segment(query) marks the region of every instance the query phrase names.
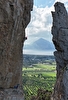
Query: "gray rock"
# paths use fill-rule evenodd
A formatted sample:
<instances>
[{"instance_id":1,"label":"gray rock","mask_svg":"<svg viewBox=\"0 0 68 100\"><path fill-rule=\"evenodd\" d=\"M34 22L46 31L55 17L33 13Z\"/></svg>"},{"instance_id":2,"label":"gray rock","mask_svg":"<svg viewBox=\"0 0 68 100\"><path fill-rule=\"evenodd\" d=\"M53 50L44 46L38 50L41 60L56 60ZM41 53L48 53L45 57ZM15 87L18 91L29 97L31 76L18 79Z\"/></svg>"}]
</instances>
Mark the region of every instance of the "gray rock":
<instances>
[{"instance_id":1,"label":"gray rock","mask_svg":"<svg viewBox=\"0 0 68 100\"><path fill-rule=\"evenodd\" d=\"M0 93L1 91L0 95L0 100L23 100L23 94L21 98L20 94L21 95L20 93L18 96L15 94L11 96L10 94L10 97L8 93L8 96L6 93L6 96L4 91L1 90L7 89L11 89L10 88L14 89L12 88L18 85L16 84L19 84L21 88L22 84L22 60L23 62L22 53L22 49L25 39L25 29L30 21L31 17L31 13L33 6L33 0L0 0ZM3 96L1 96L2 93ZM4 96L6 97L3 97Z\"/></svg>"},{"instance_id":2,"label":"gray rock","mask_svg":"<svg viewBox=\"0 0 68 100\"><path fill-rule=\"evenodd\" d=\"M68 15L63 3L57 2L57 4L56 2L54 6L55 8L55 12L52 12L53 21L52 32L53 38L53 42L55 46L56 50L54 53L56 61L57 66L56 71L57 69L57 77L55 86L53 96L53 98L51 99L56 100L68 100L68 77L67 79L68 75Z\"/></svg>"}]
</instances>

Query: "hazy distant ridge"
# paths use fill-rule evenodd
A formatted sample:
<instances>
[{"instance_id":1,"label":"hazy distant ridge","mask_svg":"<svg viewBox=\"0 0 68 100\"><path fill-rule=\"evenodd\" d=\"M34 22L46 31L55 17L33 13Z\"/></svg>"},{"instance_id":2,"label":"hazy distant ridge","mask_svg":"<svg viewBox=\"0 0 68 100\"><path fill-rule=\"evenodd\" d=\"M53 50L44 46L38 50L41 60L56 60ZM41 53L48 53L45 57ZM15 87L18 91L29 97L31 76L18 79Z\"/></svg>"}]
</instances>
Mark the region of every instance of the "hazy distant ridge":
<instances>
[{"instance_id":1,"label":"hazy distant ridge","mask_svg":"<svg viewBox=\"0 0 68 100\"><path fill-rule=\"evenodd\" d=\"M39 50L43 51L47 50L51 51L49 50L54 50L54 45L50 42L42 38L39 39L30 45L26 45L25 44L24 49L30 50L28 49L35 50Z\"/></svg>"}]
</instances>

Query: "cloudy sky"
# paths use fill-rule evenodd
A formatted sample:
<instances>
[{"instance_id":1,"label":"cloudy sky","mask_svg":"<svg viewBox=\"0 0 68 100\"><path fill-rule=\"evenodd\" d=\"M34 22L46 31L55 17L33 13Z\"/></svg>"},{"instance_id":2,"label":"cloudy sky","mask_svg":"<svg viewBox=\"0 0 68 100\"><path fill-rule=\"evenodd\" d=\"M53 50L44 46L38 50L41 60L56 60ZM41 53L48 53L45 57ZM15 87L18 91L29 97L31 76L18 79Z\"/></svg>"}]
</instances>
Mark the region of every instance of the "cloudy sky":
<instances>
[{"instance_id":1,"label":"cloudy sky","mask_svg":"<svg viewBox=\"0 0 68 100\"><path fill-rule=\"evenodd\" d=\"M60 0L34 0L33 12L32 10L31 15L32 16L31 19L31 21L26 29L26 33L27 39L25 42L25 46L26 44L30 44L35 41L39 39L39 38L43 38L49 41L52 41L51 29L52 25L52 20L51 11L54 11L54 6L55 2L60 1ZM68 0L61 0L62 4L63 2L68 10Z\"/></svg>"}]
</instances>

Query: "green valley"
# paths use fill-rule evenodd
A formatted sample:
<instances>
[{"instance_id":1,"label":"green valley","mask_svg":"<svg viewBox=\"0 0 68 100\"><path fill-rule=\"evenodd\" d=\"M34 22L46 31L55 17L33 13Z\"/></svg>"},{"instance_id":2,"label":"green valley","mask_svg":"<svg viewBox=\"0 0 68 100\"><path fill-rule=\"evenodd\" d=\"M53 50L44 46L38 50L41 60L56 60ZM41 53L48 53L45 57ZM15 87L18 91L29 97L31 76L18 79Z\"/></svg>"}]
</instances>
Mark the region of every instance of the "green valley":
<instances>
[{"instance_id":1,"label":"green valley","mask_svg":"<svg viewBox=\"0 0 68 100\"><path fill-rule=\"evenodd\" d=\"M22 71L23 69L23 75L22 73L23 79L23 84L24 86L23 87L25 95L25 100L32 100L30 98L33 96L37 96L37 92L39 88L40 89L47 90L52 92L53 90L56 78L56 64L54 60L55 59L53 59L49 58L51 59L46 60L48 59L45 59L45 62L41 63L43 62L35 63L37 64L34 63L26 67L24 65L23 67ZM40 59L39 61L41 61Z\"/></svg>"}]
</instances>

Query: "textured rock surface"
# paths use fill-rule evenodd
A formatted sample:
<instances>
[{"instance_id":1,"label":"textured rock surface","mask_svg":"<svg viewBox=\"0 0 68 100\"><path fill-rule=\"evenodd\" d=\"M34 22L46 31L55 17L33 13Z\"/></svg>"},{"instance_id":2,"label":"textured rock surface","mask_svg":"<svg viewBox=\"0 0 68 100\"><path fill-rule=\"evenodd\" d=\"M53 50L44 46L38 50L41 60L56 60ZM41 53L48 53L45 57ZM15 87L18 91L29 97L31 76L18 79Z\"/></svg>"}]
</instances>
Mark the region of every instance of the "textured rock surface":
<instances>
[{"instance_id":1,"label":"textured rock surface","mask_svg":"<svg viewBox=\"0 0 68 100\"><path fill-rule=\"evenodd\" d=\"M16 89L18 90L14 89L6 89L2 91L0 91L0 100L24 100L24 96L23 95L22 90Z\"/></svg>"},{"instance_id":2,"label":"textured rock surface","mask_svg":"<svg viewBox=\"0 0 68 100\"><path fill-rule=\"evenodd\" d=\"M0 100L24 100L23 95L21 88L22 84L22 60L23 62L22 55L22 50L23 44L25 40L25 29L30 21L31 12L33 4L33 0L0 0Z\"/></svg>"},{"instance_id":3,"label":"textured rock surface","mask_svg":"<svg viewBox=\"0 0 68 100\"><path fill-rule=\"evenodd\" d=\"M0 0L0 87L7 88L12 87L18 84L21 84L22 66L22 51L23 43L25 39L25 29L28 24L30 21L30 12L32 9L32 4L33 6L32 0Z\"/></svg>"},{"instance_id":4,"label":"textured rock surface","mask_svg":"<svg viewBox=\"0 0 68 100\"><path fill-rule=\"evenodd\" d=\"M18 83L21 88L22 82L22 60L23 62L22 57L22 49L25 38L25 29L30 21L31 12L33 4L33 0L0 0L0 90L3 89L17 87ZM19 99L5 99L4 97L4 100L21 100Z\"/></svg>"},{"instance_id":5,"label":"textured rock surface","mask_svg":"<svg viewBox=\"0 0 68 100\"><path fill-rule=\"evenodd\" d=\"M58 2L54 4L55 8L55 12L52 12L53 22L52 32L53 38L53 42L55 46L56 50L54 53L56 61L57 67L56 66L57 72L57 77L55 86L53 95L53 99L51 100L68 100L68 15L63 3Z\"/></svg>"}]
</instances>

